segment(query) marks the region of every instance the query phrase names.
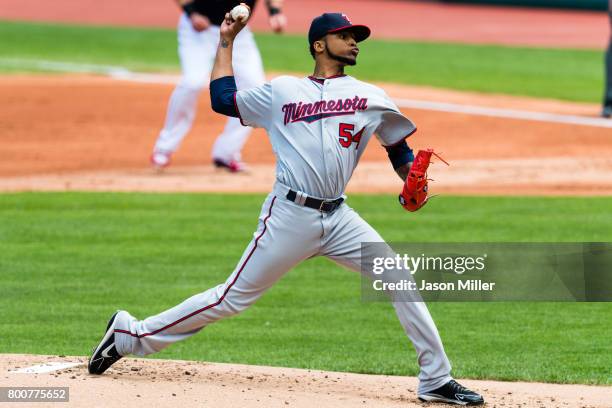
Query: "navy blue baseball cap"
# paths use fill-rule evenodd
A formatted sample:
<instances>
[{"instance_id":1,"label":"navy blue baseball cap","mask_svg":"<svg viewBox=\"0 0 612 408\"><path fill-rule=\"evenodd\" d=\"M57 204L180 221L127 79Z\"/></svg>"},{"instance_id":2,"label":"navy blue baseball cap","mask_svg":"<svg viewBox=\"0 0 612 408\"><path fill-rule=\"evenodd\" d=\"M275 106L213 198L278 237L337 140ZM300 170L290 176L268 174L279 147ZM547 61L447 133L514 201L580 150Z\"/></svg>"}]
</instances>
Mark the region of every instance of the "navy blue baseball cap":
<instances>
[{"instance_id":1,"label":"navy blue baseball cap","mask_svg":"<svg viewBox=\"0 0 612 408\"><path fill-rule=\"evenodd\" d=\"M356 42L359 42L364 40L370 36L371 31L366 25L353 25L348 17L342 13L325 13L315 18L314 18L311 24L308 35L309 44L312 45L315 41L319 40L328 34L343 31L350 31L354 33Z\"/></svg>"}]
</instances>

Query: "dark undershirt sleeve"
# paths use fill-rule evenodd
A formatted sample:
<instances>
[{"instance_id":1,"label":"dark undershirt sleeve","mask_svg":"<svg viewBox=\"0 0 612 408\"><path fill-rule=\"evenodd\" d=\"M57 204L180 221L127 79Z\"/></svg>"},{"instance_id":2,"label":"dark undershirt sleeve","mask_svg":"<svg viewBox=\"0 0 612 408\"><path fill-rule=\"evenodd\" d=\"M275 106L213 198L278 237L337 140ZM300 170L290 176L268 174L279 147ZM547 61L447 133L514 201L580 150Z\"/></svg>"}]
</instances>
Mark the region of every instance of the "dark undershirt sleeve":
<instances>
[{"instance_id":1,"label":"dark undershirt sleeve","mask_svg":"<svg viewBox=\"0 0 612 408\"><path fill-rule=\"evenodd\" d=\"M234 100L237 89L235 80L233 76L227 76L216 79L210 82L210 93L212 109L216 112L228 116L235 117L239 117Z\"/></svg>"}]
</instances>

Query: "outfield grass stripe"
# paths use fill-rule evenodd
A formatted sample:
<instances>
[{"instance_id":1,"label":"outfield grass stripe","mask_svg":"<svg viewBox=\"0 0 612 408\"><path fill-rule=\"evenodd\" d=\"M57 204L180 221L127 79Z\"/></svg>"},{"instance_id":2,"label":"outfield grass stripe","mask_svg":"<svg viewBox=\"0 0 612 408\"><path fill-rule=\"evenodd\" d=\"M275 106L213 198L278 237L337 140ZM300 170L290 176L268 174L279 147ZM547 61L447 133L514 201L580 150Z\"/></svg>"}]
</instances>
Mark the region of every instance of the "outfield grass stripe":
<instances>
[{"instance_id":1,"label":"outfield grass stripe","mask_svg":"<svg viewBox=\"0 0 612 408\"><path fill-rule=\"evenodd\" d=\"M603 91L603 50L585 50L530 48L379 40L373 39L362 43L359 64L350 71L356 76L367 81L383 81L481 92L500 93L600 103ZM133 71L146 72L171 72L177 70L176 31L169 29L106 27L0 21L0 55L9 58L25 58L47 60L73 60L87 64L92 63L124 66ZM313 62L308 52L308 46L303 36L285 35L281 38L274 34L256 33L256 38L266 69L281 72L307 72L311 70ZM15 69L0 67L0 71L15 72Z\"/></svg>"}]
</instances>

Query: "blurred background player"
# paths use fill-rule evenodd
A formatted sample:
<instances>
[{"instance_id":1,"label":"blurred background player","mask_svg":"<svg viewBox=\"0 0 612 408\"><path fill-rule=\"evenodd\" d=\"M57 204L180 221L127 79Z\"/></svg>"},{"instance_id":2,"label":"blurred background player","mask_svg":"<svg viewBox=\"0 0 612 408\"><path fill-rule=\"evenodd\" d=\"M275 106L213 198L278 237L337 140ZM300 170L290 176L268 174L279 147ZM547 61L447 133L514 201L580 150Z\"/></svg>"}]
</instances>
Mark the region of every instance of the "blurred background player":
<instances>
[{"instance_id":1,"label":"blurred background player","mask_svg":"<svg viewBox=\"0 0 612 408\"><path fill-rule=\"evenodd\" d=\"M171 156L178 148L182 140L191 128L197 109L197 102L202 89L207 86L219 39L219 28L227 11L242 2L254 10L257 0L176 0L183 10L178 25L178 50L182 72L182 78L173 92L169 102L164 126L159 135L150 159L153 166L159 170L170 164ZM261 85L266 81L260 54L250 30L246 27L236 39L235 48L234 70L238 89L245 89ZM253 128L241 126L238 118L229 118L222 133L216 139L211 154L214 165L235 172L243 171L245 167L241 160L241 150ZM279 33L283 31L286 25L286 19L281 10L283 0L266 0L270 25L273 31Z\"/></svg>"},{"instance_id":2,"label":"blurred background player","mask_svg":"<svg viewBox=\"0 0 612 408\"><path fill-rule=\"evenodd\" d=\"M605 118L612 118L612 0L609 0L608 7L609 18L610 28L610 35L608 48L606 54L605 60L606 70L606 76L605 91L603 105L602 116Z\"/></svg>"}]
</instances>

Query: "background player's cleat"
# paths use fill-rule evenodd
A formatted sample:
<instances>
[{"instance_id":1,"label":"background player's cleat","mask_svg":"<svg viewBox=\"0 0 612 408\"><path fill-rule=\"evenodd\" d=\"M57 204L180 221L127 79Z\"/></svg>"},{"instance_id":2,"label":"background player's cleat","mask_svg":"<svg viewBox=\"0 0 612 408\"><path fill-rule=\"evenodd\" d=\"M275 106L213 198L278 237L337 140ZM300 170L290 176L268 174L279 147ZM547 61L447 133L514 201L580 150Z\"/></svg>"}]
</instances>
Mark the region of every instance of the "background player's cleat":
<instances>
[{"instance_id":1,"label":"background player's cleat","mask_svg":"<svg viewBox=\"0 0 612 408\"><path fill-rule=\"evenodd\" d=\"M221 168L225 169L231 173L246 172L248 169L245 163L235 160L227 161L220 159L213 159L213 163L216 168Z\"/></svg>"},{"instance_id":2,"label":"background player's cleat","mask_svg":"<svg viewBox=\"0 0 612 408\"><path fill-rule=\"evenodd\" d=\"M171 161L171 154L166 152L154 151L150 157L150 161L153 167L157 170L161 170L169 165Z\"/></svg>"},{"instance_id":3,"label":"background player's cleat","mask_svg":"<svg viewBox=\"0 0 612 408\"><path fill-rule=\"evenodd\" d=\"M611 118L612 116L612 106L605 106L602 111L602 112L601 116L604 118Z\"/></svg>"},{"instance_id":4,"label":"background player's cleat","mask_svg":"<svg viewBox=\"0 0 612 408\"><path fill-rule=\"evenodd\" d=\"M484 400L482 396L464 387L454 380L450 380L449 382L439 388L426 393L419 394L418 397L421 401L430 402L441 402L465 406L468 405L480 405L484 404Z\"/></svg>"},{"instance_id":5,"label":"background player's cleat","mask_svg":"<svg viewBox=\"0 0 612 408\"><path fill-rule=\"evenodd\" d=\"M98 345L93 351L88 363L88 370L90 374L102 374L113 364L123 357L117 352L115 341L115 336L114 332L115 328L116 318L120 311L117 311L110 319L107 325L106 331L104 336Z\"/></svg>"}]
</instances>

